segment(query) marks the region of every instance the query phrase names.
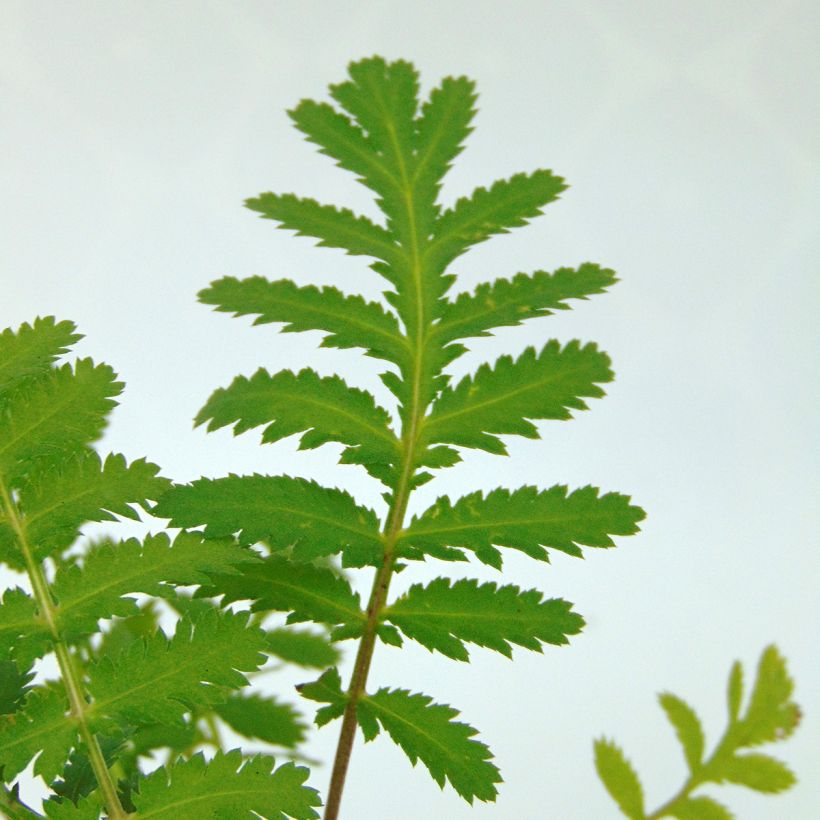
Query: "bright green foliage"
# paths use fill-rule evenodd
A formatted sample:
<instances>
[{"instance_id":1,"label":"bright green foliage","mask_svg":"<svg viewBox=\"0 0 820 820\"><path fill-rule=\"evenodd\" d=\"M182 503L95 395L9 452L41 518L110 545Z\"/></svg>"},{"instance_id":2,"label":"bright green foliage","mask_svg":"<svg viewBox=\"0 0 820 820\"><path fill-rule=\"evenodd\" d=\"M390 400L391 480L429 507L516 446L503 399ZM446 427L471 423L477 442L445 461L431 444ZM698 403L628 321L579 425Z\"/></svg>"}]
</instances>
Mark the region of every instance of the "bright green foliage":
<instances>
[{"instance_id":1,"label":"bright green foliage","mask_svg":"<svg viewBox=\"0 0 820 820\"><path fill-rule=\"evenodd\" d=\"M508 657L512 656L512 643L534 651L541 651L541 642L557 645L568 644L568 635L578 634L583 626L583 619L571 610L572 605L561 599L542 600L542 594L536 590L522 592L514 585L499 587L492 583L479 584L473 579L454 581L451 587L449 579L439 578L427 586L415 585L386 609L382 616L400 628L407 637L414 639L432 651L436 650L456 660L469 660L464 641L501 652Z\"/></svg>"},{"instance_id":2,"label":"bright green foliage","mask_svg":"<svg viewBox=\"0 0 820 820\"><path fill-rule=\"evenodd\" d=\"M482 562L501 568L501 555L494 545L517 549L538 560L548 560L547 546L580 558L582 552L579 546L610 547L614 545L610 535L630 535L638 530L637 524L643 517L643 512L630 504L627 496L615 493L600 494L594 487L586 487L570 492L566 486L558 485L543 491L531 486L525 486L513 491L498 489L486 494L475 492L452 503L446 496L438 499L432 507L414 519L398 539L400 555L417 558L427 554L447 559L440 551L455 548L471 549Z\"/></svg>"},{"instance_id":3,"label":"bright green foliage","mask_svg":"<svg viewBox=\"0 0 820 820\"><path fill-rule=\"evenodd\" d=\"M496 784L501 782L500 772L489 760L491 753L486 745L473 738L477 731L468 725L454 720L460 713L449 706L434 703L426 695L414 694L402 689L381 689L374 694L366 697L358 704L357 716L366 740L372 739L379 733L379 723L404 751L414 765L418 759L427 767L434 780L443 788L446 779L464 799L471 803L475 797L484 801L493 800L497 794Z\"/></svg>"},{"instance_id":4,"label":"bright green foliage","mask_svg":"<svg viewBox=\"0 0 820 820\"><path fill-rule=\"evenodd\" d=\"M201 620L193 623L184 618L178 622L174 638L168 639L160 630L144 642L135 642L116 659L104 658L90 668L88 689L94 700L89 714L120 718L132 724L179 723L189 709L211 706L226 699L230 690L247 685L243 672L255 670L264 663L265 635L261 629L247 626L247 613L233 614L213 611Z\"/></svg>"},{"instance_id":5,"label":"bright green foliage","mask_svg":"<svg viewBox=\"0 0 820 820\"><path fill-rule=\"evenodd\" d=\"M454 502L444 496L410 522L406 514L413 490L434 478L432 471L458 464L462 447L506 455L505 435L539 436L538 420L569 420L613 378L609 357L590 343L553 341L478 367L476 373L451 386L447 366L467 350L460 341L568 308L568 302L601 293L616 281L614 272L593 263L482 283L470 294L447 297L456 279L447 266L471 247L529 222L567 187L559 176L539 168L479 187L450 205L439 200L443 178L471 132L476 100L474 83L464 77L446 78L420 102L418 74L410 62L373 57L350 64L348 79L330 87L331 102L301 101L288 113L307 139L370 190L384 218L379 221L290 193L264 193L245 202L250 210L324 246L371 258L370 267L388 283L381 302L328 287L300 286L287 280L221 278L199 294L202 301L235 316L254 315L256 323L280 322L285 332L319 330L325 347L359 348L391 365L380 377L399 405L392 417L367 393L339 378L305 370L240 376L213 394L195 419L210 430L232 425L236 434L261 426L263 443L298 435L302 450L333 442L343 445L340 463L358 464L385 486L387 509L380 517L342 490L287 476L230 476L173 487L153 509L175 527L202 527L206 538L236 537L245 546L259 544L273 554L237 573L213 573L199 594L220 597L223 606L248 599L253 613L287 613L289 623L312 620L332 628L332 640L361 639L353 676L345 691L334 668L299 689L305 698L320 702L317 724L344 716L338 761L348 758L356 721L369 739L382 726L413 760L422 759L440 784L448 780L465 799L494 800L500 776L471 728L453 721L456 711L395 688L368 695L366 685L374 644L403 645L402 634L452 658L466 661L469 642L510 656L514 645L540 652L544 644L562 645L584 625L569 602L510 585L441 578L390 600L390 577L410 560L479 561L501 569L501 547L513 548L543 562L552 548L580 557L582 547L612 547L614 536L634 534L644 514L627 496L587 487L497 489L470 494ZM344 568L376 568L370 600L364 606L348 581L315 561L339 554ZM337 803L344 774L331 785L329 804Z\"/></svg>"},{"instance_id":6,"label":"bright green foliage","mask_svg":"<svg viewBox=\"0 0 820 820\"><path fill-rule=\"evenodd\" d=\"M271 820L309 820L318 816L314 809L320 802L315 790L302 786L308 775L307 769L286 764L274 770L274 759L262 754L245 760L237 749L217 756L207 764L201 754L187 761L157 770L145 779L134 801L140 820L200 820L207 817L250 819L258 815Z\"/></svg>"},{"instance_id":7,"label":"bright green foliage","mask_svg":"<svg viewBox=\"0 0 820 820\"><path fill-rule=\"evenodd\" d=\"M729 782L765 793L776 793L789 788L795 783L795 776L784 763L763 753L742 753L743 749L786 738L794 731L800 720L800 709L791 699L793 684L787 671L785 662L775 646L768 646L761 656L753 689L745 714L741 714L742 696L742 669L738 661L733 665L729 682L728 726L711 755L704 760L705 741L699 718L691 707L679 698L668 693L660 694L659 700L676 733L689 769L689 776L677 794L652 813L646 813L643 807L642 789L636 773L615 744L604 739L595 742L595 760L598 773L608 791L627 817L648 820L664 817L675 817L681 820L723 820L734 817L731 812L712 798L691 793L704 784Z\"/></svg>"},{"instance_id":8,"label":"bright green foliage","mask_svg":"<svg viewBox=\"0 0 820 820\"><path fill-rule=\"evenodd\" d=\"M323 670L338 659L324 634L292 634L248 624L250 614L226 612L177 588L213 584L212 576L230 579L263 559L233 539L207 539L200 533L181 533L172 540L163 534L120 542L107 539L91 545L80 535L84 524L140 518L137 505L146 509L171 487L153 463L116 454L102 457L90 447L102 430L121 386L110 367L84 360L68 365L56 361L79 336L71 323L47 318L0 334L0 561L27 574L27 588L0 589L0 779L10 784L30 762L55 795L44 804L48 817L124 820L126 816L142 817L132 799L143 800L153 815L177 813L169 801L177 791L191 817L200 817L203 805L236 817L264 806L270 817L314 817L315 793L302 787L305 771L286 766L271 774L272 761L254 757L240 770L242 755L234 752L208 768L205 784L195 785L193 768L164 787L169 800L161 803L158 777L144 778L141 759L156 753L187 759L204 744L220 748L219 721L255 741L294 749L304 736L304 724L293 706L253 694L240 699L235 693L249 683L243 672L253 672L277 652ZM20 801L17 788L0 786L0 815L35 817ZM31 686L33 661L51 655L59 671L57 679ZM262 773L271 789L264 797L247 788L236 790L235 780L258 784ZM174 610L182 615L170 640L159 627L159 617L173 617ZM153 596L138 605L133 594Z\"/></svg>"}]
</instances>

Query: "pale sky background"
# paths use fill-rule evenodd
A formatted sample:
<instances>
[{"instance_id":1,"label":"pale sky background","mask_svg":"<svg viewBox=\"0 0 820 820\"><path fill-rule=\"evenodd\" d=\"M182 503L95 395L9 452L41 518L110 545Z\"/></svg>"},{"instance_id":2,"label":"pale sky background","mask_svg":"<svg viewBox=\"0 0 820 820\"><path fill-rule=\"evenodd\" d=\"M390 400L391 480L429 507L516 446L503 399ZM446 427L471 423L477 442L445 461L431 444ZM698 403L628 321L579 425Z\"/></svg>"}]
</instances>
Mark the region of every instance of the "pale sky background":
<instances>
[{"instance_id":1,"label":"pale sky background","mask_svg":"<svg viewBox=\"0 0 820 820\"><path fill-rule=\"evenodd\" d=\"M460 665L408 643L406 650L378 647L370 686L405 686L456 706L493 749L505 779L498 802L471 809L448 787L442 793L420 765L414 770L386 736L366 746L357 741L342 813L347 820L603 820L620 816L593 772L591 741L602 733L617 739L640 770L652 808L684 781L683 758L654 696L669 688L697 706L711 744L723 728L725 679L733 658L753 666L765 645L776 640L789 661L806 719L794 738L771 752L792 764L801 782L791 793L773 798L730 787L708 789L746 820L820 816L820 642L818 634L818 264L820 5L810 2L704 0L529 2L163 2L3 0L0 6L0 232L0 328L50 313L75 320L88 338L76 350L113 364L128 386L101 448L153 459L176 481L235 472L296 473L346 487L381 510L379 487L358 468L335 466L338 447L296 454L294 438L262 449L255 434L193 432L190 420L213 389L255 369L310 366L342 374L387 402L376 362L355 351L318 350L319 333L281 336L272 324L256 329L196 303L195 292L222 275L291 277L301 283L330 283L374 298L381 284L364 259L314 247L240 207L243 199L265 190L292 191L374 214L366 190L301 139L283 112L303 97L324 98L327 84L342 80L347 61L376 53L417 63L425 92L448 73L475 78L481 98L475 131L444 188L445 201L518 170L550 167L572 187L528 228L491 240L458 261L459 290L498 276L594 261L617 269L621 283L571 311L479 340L454 369L460 376L485 360L554 338L595 340L612 355L617 376L606 397L570 423L542 423L539 443L510 437L508 460L474 452L417 495L415 512L439 495L527 483L585 485L627 492L649 513L641 534L579 561L556 553L550 567L508 555L503 580L571 599L589 623L570 648L547 648L543 656L517 650L514 662L476 648L471 665ZM330 762L338 724L314 735L308 753ZM453 568L430 562L400 576L395 591ZM324 793L330 771L316 767L311 782ZM284 691L306 675L298 672L276 679ZM500 580L493 571L479 567L464 573Z\"/></svg>"}]
</instances>

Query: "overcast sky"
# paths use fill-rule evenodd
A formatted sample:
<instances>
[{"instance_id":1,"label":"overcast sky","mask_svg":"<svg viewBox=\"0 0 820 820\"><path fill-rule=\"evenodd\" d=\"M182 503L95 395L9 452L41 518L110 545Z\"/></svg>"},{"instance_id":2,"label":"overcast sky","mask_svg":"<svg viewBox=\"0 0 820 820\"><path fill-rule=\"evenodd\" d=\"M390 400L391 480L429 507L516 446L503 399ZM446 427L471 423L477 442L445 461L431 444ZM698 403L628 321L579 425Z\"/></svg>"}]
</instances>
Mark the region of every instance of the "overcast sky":
<instances>
[{"instance_id":1,"label":"overcast sky","mask_svg":"<svg viewBox=\"0 0 820 820\"><path fill-rule=\"evenodd\" d=\"M4 1L0 13L0 232L0 328L47 314L75 320L87 337L76 350L113 364L128 386L100 448L153 459L175 480L253 472L300 474L345 487L382 511L379 487L357 467L337 467L338 447L297 454L295 439L259 448L258 436L192 431L191 419L211 391L240 373L309 365L385 396L376 362L355 351L318 350L319 333L281 336L276 325L254 328L196 303L196 292L220 275L290 277L301 283L330 283L377 299L381 284L363 260L295 238L240 206L262 190L292 191L375 215L368 193L300 138L284 112L302 97L322 98L350 60L375 53L416 62L425 92L448 73L475 78L480 95L476 129L444 188L445 201L515 171L547 167L566 178L572 187L531 226L482 245L457 262L459 291L496 276L594 261L618 270L620 284L571 311L476 341L454 372L552 338L595 340L612 356L617 376L606 397L570 423L541 423L541 442L509 438L509 459L474 452L418 494L413 512L444 492L562 483L628 492L649 513L641 534L579 560L556 554L550 567L510 555L502 579L573 600L589 625L570 647L516 655L514 662L477 649L470 665L459 665L416 646L377 649L370 686L404 686L457 706L495 752L505 780L497 804L468 808L449 787L442 792L385 737L355 749L342 816L378 820L594 820L619 816L593 773L591 743L600 734L617 737L643 776L650 807L669 797L685 777L680 752L654 696L670 688L698 707L711 743L723 726L725 677L734 658L753 666L765 645L776 640L793 670L806 720L794 738L772 752L791 763L802 783L786 796L770 798L735 788L711 789L745 819L815 817L820 800L820 684L818 506L818 109L820 6L811 2L673 0L360 2ZM339 728L336 724L314 735L310 755L330 762ZM453 569L430 562L398 577L395 590ZM324 793L330 771L317 766L311 782ZM494 570L460 567L463 573L500 581ZM278 678L285 691L305 673Z\"/></svg>"}]
</instances>

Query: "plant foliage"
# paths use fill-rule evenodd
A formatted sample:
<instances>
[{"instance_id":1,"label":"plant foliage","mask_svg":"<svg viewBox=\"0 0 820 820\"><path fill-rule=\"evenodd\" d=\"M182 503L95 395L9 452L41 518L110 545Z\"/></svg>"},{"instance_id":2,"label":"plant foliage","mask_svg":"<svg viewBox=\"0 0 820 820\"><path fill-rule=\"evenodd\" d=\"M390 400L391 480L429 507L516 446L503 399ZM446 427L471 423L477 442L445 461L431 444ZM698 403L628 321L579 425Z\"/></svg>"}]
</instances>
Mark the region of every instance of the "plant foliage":
<instances>
[{"instance_id":1,"label":"plant foliage","mask_svg":"<svg viewBox=\"0 0 820 820\"><path fill-rule=\"evenodd\" d=\"M692 793L705 784L731 783L769 794L781 792L795 784L795 776L784 763L768 755L747 751L760 745L783 740L792 734L800 720L800 708L791 700L793 684L787 672L785 661L774 645L764 650L759 662L756 679L745 712L741 713L743 694L743 672L739 661L733 665L729 678L727 727L710 756L705 755L706 741L699 717L685 701L670 693L662 693L658 699L681 745L689 776L676 794L656 810L649 813L645 808L643 790L637 774L618 746L603 737L595 742L595 764L602 782L622 813L632 820L656 820L663 817L673 817L682 820L728 820L734 816L726 807L710 796Z\"/></svg>"},{"instance_id":2,"label":"plant foliage","mask_svg":"<svg viewBox=\"0 0 820 820\"><path fill-rule=\"evenodd\" d=\"M568 420L599 396L613 376L608 356L591 343L552 341L480 366L474 374L452 384L447 366L466 351L465 340L570 307L568 303L605 291L616 280L613 272L596 264L527 273L479 285L474 292L450 295L456 279L447 266L473 246L530 222L566 188L563 180L548 170L519 173L481 188L449 205L439 201L441 182L472 128L476 95L471 80L448 77L420 104L417 72L410 63L374 57L350 64L348 79L329 88L333 103L303 100L289 113L298 130L373 193L384 222L293 194L262 193L245 204L264 218L324 246L367 257L386 285L383 302L327 287L300 286L289 280L222 278L200 293L201 301L227 313L256 316L254 324L278 322L284 331L321 330L327 347L357 347L388 364L381 378L396 402L395 412L337 375L324 378L311 370L254 373L214 392L196 418L210 430L231 426L236 435L257 428L267 443L298 433L303 450L334 441L342 445L341 463L360 465L383 486L387 507L379 516L342 490L287 476L229 476L172 488L159 502L155 512L177 527L204 528L205 538L237 537L244 544L264 543L271 554L237 574L215 573L203 594L223 596L223 604L249 598L255 612L285 612L291 621L312 620L332 626L335 640L358 639L357 662L346 689L335 670L300 688L304 696L323 703L316 722L342 718L341 739L325 817L335 818L356 725L369 741L384 729L414 763L420 759L440 786L449 782L466 801L495 799L500 776L488 749L452 707L436 703L429 696L389 687L370 693L367 677L376 639L397 647L408 637L452 659L468 660L467 643L511 656L513 646L534 650L561 645L580 632L584 621L568 601L512 586L443 577L390 598L391 578L406 563L432 558L463 562L473 557L500 570L505 547L546 562L550 548L581 557L583 547L612 547L613 537L634 534L645 513L624 495L592 488L500 488L455 499L443 497L410 520L406 512L414 490L460 460L463 447L506 455L505 435L538 438L540 420ZM346 579L310 562L336 555L347 568L374 568L373 593L364 607Z\"/></svg>"}]
</instances>

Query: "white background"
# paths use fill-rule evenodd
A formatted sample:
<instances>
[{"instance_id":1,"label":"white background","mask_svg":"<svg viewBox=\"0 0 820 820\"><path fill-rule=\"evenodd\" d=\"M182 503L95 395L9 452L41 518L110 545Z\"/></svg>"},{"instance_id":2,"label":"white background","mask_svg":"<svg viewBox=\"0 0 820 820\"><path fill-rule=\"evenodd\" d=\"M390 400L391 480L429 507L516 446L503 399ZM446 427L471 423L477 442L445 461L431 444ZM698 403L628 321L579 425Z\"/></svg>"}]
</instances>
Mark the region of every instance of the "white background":
<instances>
[{"instance_id":1,"label":"white background","mask_svg":"<svg viewBox=\"0 0 820 820\"><path fill-rule=\"evenodd\" d=\"M342 375L389 401L376 377L378 364L354 351L317 351L320 334L290 335L215 313L196 302L195 292L220 275L292 277L301 283L329 283L376 298L381 283L363 261L291 236L240 207L243 199L264 190L293 191L376 215L366 191L300 138L283 113L302 97L324 98L327 84L342 80L347 61L375 53L416 62L425 92L445 74L467 74L479 83L477 129L444 188L445 201L513 172L548 166L572 186L534 225L480 246L458 261L459 290L499 275L594 261L617 269L621 283L572 311L477 341L453 370L460 375L480 362L554 338L595 340L613 356L617 377L606 397L570 423L542 423L542 441L509 440L510 459L474 453L417 495L416 512L438 495L526 483L598 486L630 493L649 513L641 534L579 561L556 553L550 567L511 555L503 579L573 600L589 626L568 648L516 654L515 662L476 649L471 665L460 665L415 646L377 649L371 686L402 685L457 706L491 746L506 778L497 804L468 808L449 787L442 792L385 737L356 747L342 812L348 820L607 818L620 816L593 773L591 743L600 734L617 737L643 776L650 807L667 798L683 780L683 757L653 697L668 687L697 706L712 742L723 726L725 678L734 657L752 666L765 645L775 640L789 660L806 720L794 738L773 752L792 764L802 783L783 797L766 797L732 787L710 789L744 818L816 818L820 804L817 458L818 168L818 5L810 2L699 0L564 2L41 2L5 0L0 8L0 233L0 328L50 313L75 320L87 337L77 351L114 364L128 386L101 448L152 458L176 481L235 472L297 473L344 486L382 511L378 488L359 468L335 466L338 447L296 454L295 438L262 449L255 436L191 431L191 418L213 389L240 373L307 365ZM308 752L326 762L332 758L338 725L315 734ZM395 589L432 577L441 568L432 562L401 575ZM311 782L324 792L330 772L316 767ZM305 673L278 678L284 690Z\"/></svg>"}]
</instances>

